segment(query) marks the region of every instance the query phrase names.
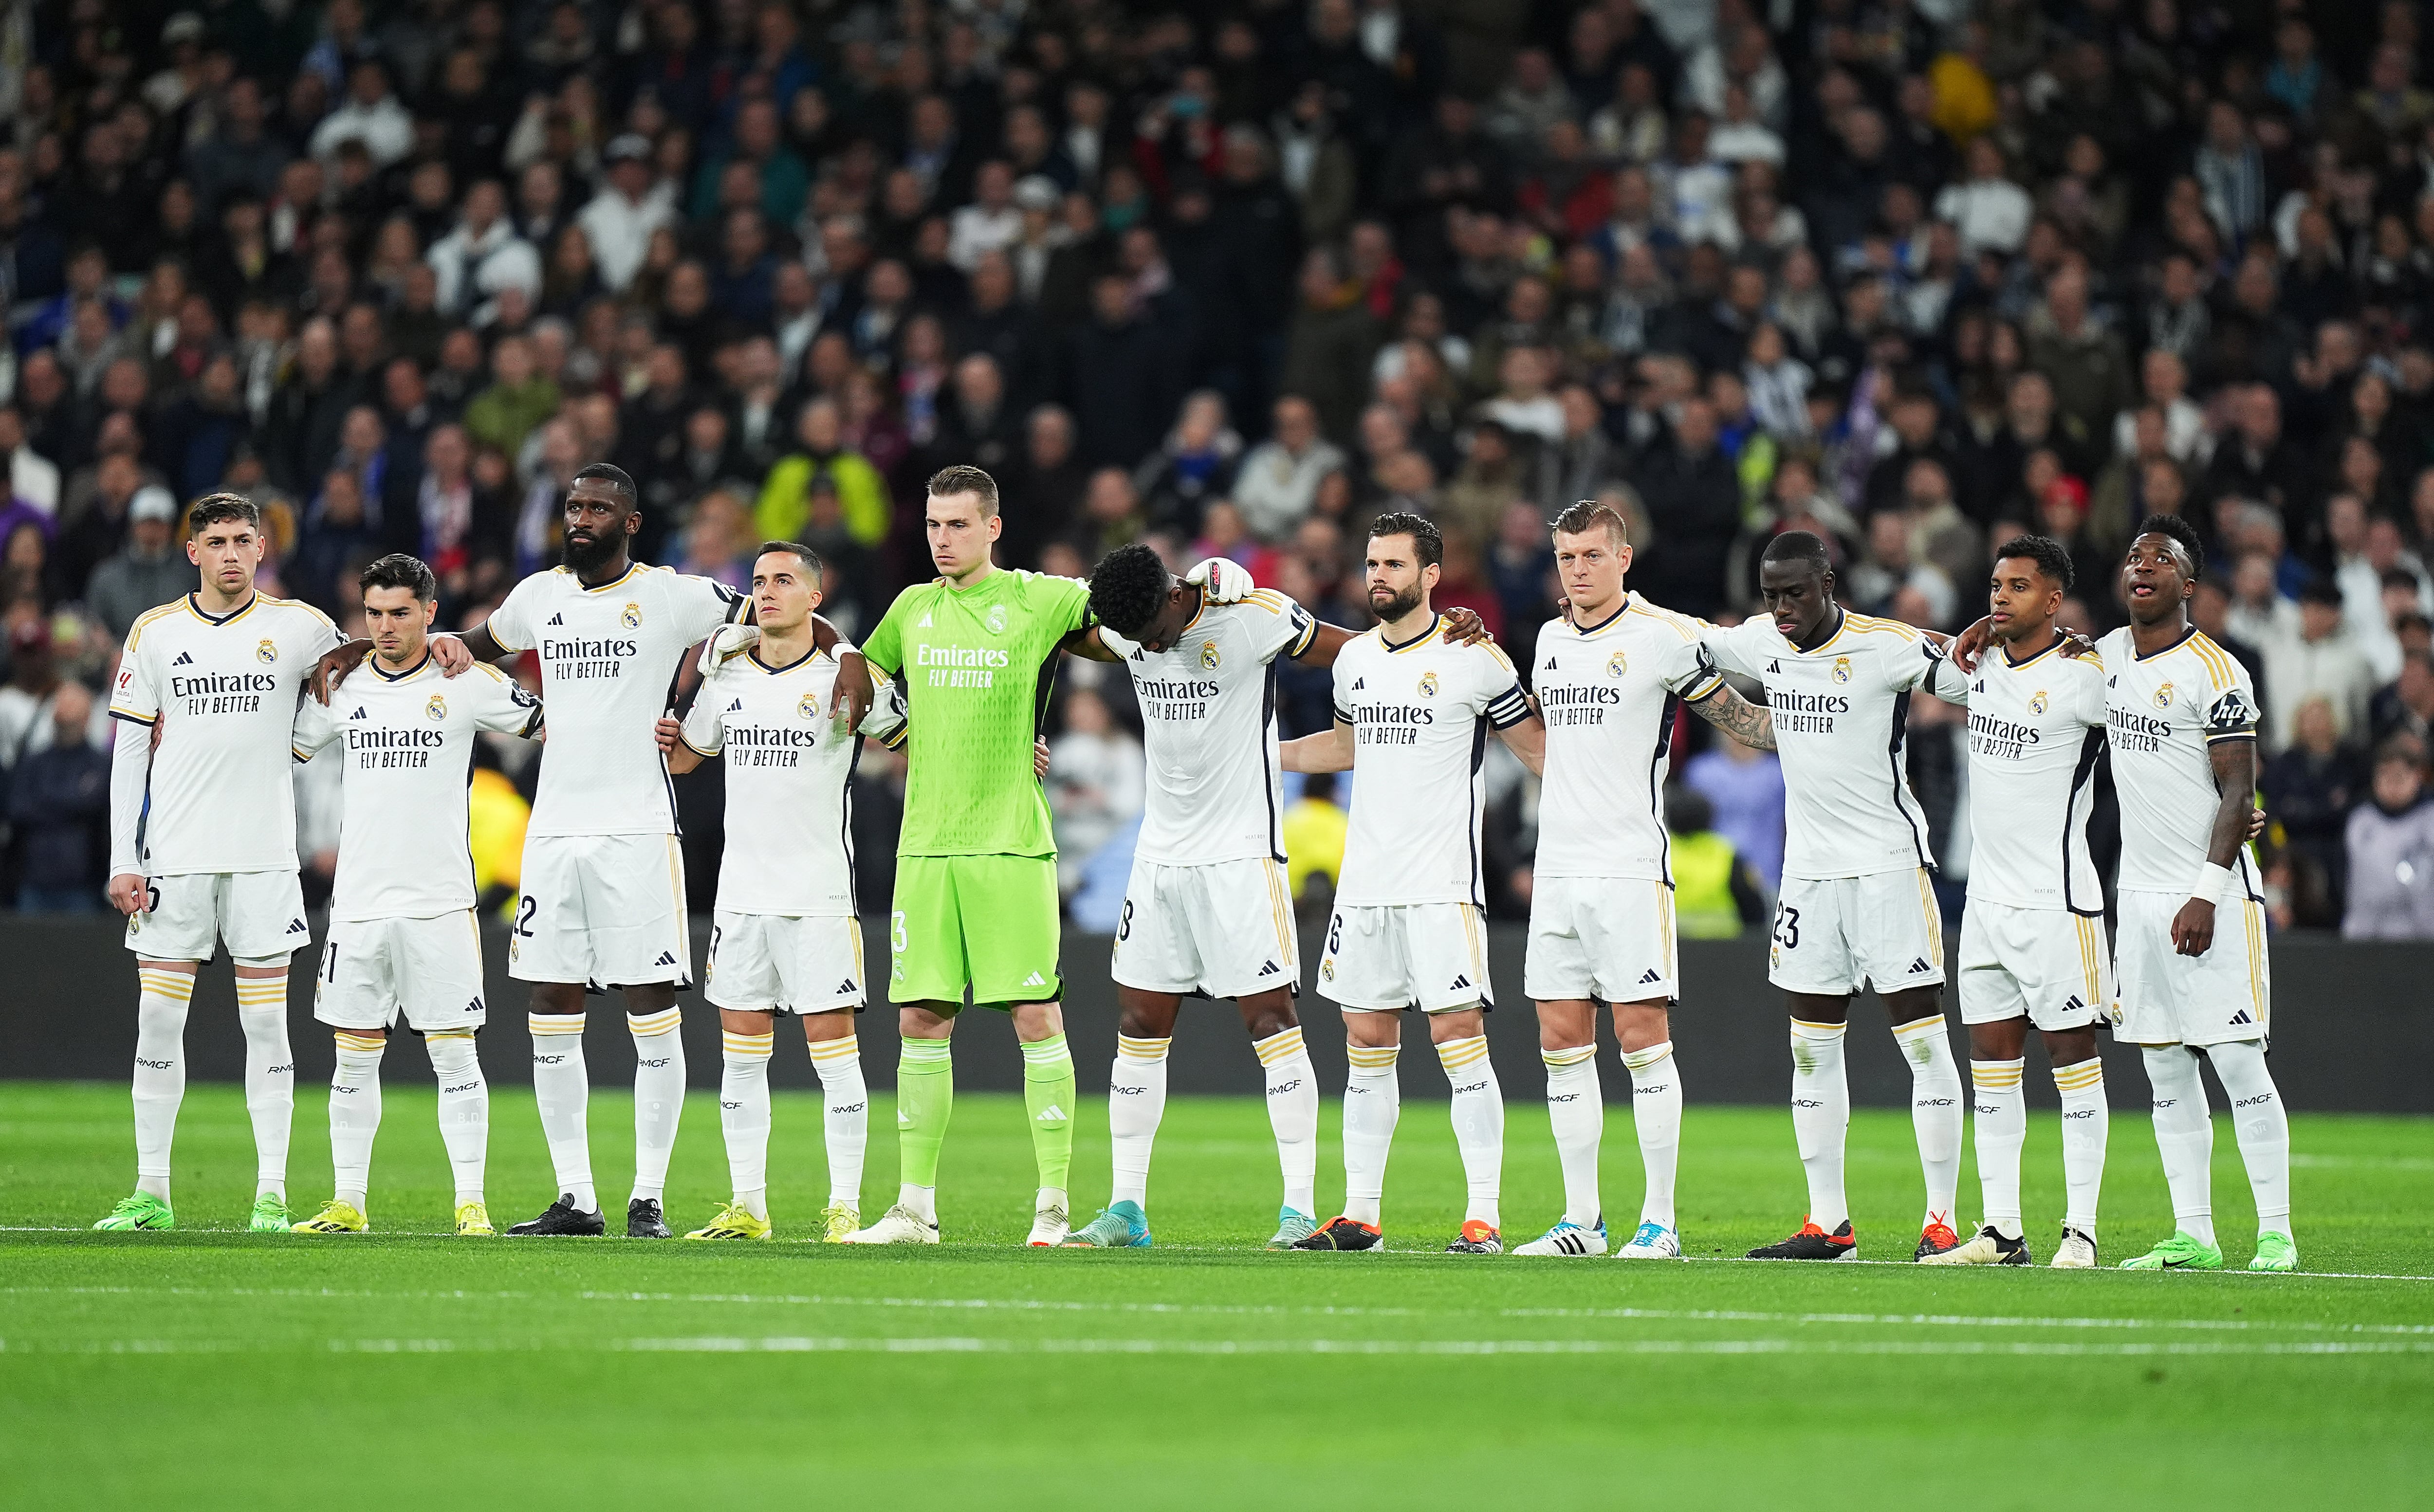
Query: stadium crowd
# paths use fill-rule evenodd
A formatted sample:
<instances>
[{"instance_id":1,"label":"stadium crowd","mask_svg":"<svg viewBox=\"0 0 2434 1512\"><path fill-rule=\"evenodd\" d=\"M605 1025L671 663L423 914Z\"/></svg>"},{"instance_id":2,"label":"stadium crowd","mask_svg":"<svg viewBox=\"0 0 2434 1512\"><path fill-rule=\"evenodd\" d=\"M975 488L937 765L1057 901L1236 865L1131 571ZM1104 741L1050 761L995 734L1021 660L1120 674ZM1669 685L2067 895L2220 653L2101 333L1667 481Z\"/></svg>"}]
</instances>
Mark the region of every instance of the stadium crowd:
<instances>
[{"instance_id":1,"label":"stadium crowd","mask_svg":"<svg viewBox=\"0 0 2434 1512\"><path fill-rule=\"evenodd\" d=\"M2030 529L2063 540L2080 571L2069 624L2118 624L2113 569L2141 516L2180 513L2209 546L2195 619L2260 680L2273 915L2279 925L2434 937L2434 42L2416 6L2272 0L1244 0L1201 8L1093 0L18 0L0 21L0 436L11 489L0 517L0 756L10 832L8 892L26 910L99 907L110 736L94 699L135 615L193 586L179 541L181 501L220 486L253 497L273 524L262 585L350 620L361 562L403 549L439 571L446 624L479 620L519 577L557 560L557 504L575 467L605 459L639 479L647 509L636 556L740 584L763 537L805 540L829 562L827 612L850 633L926 570L919 480L951 461L988 467L1005 491L1004 564L1080 576L1112 546L1146 539L1176 564L1223 553L1335 623L1366 622L1357 570L1366 518L1411 508L1442 523L1447 603L1523 646L1552 609L1547 518L1575 498L1609 499L1634 522L1633 588L1674 609L1723 620L1754 610L1757 550L1786 528L1826 536L1850 606L1946 630L1974 618L1992 544ZM1049 773L1077 922L1120 888L1141 786L1128 681L1079 664L1063 679ZM1764 891L1782 852L1775 761L1685 722L1675 826L1726 846L1735 894ZM1967 870L1959 711L1920 701L1910 758L1954 892ZM510 882L531 755L503 747L475 779L485 878ZM1535 786L1511 762L1498 771L1494 905L1526 901ZM898 771L874 750L858 783L865 892L886 897ZM684 781L692 876L705 900L715 879L719 811L711 770ZM1328 722L1327 674L1284 671L1286 734ZM1343 826L1322 790L1294 810L1319 854ZM304 823L325 881L335 815L325 792Z\"/></svg>"}]
</instances>

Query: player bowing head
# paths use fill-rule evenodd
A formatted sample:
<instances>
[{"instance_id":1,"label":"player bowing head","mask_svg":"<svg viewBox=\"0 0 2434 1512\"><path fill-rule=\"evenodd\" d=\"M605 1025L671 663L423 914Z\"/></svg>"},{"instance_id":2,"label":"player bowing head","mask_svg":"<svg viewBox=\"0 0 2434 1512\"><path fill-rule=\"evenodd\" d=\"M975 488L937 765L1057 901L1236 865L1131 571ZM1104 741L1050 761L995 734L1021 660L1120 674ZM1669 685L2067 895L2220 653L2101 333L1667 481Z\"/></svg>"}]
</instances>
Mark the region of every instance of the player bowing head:
<instances>
[{"instance_id":1,"label":"player bowing head","mask_svg":"<svg viewBox=\"0 0 2434 1512\"><path fill-rule=\"evenodd\" d=\"M1835 574L1824 541L1810 533L1795 531L1779 534L1766 548L1761 556L1760 587L1766 608L1778 633L1797 646L1813 645L1833 620L1836 610L1834 599Z\"/></svg>"},{"instance_id":2,"label":"player bowing head","mask_svg":"<svg viewBox=\"0 0 2434 1512\"><path fill-rule=\"evenodd\" d=\"M1171 573L1152 547L1138 544L1119 549L1101 561L1090 576L1090 607L1100 622L1155 655L1168 651L1200 611L1201 592Z\"/></svg>"},{"instance_id":3,"label":"player bowing head","mask_svg":"<svg viewBox=\"0 0 2434 1512\"><path fill-rule=\"evenodd\" d=\"M1431 594L1442 576L1443 535L1432 521L1413 513L1394 512L1380 516L1372 526L1365 557L1365 578L1370 607L1378 620L1391 626L1428 612Z\"/></svg>"},{"instance_id":4,"label":"player bowing head","mask_svg":"<svg viewBox=\"0 0 2434 1512\"><path fill-rule=\"evenodd\" d=\"M231 603L243 597L254 580L264 550L260 510L251 501L231 493L215 493L197 501L189 511L190 536L186 548L190 561L197 567L202 581Z\"/></svg>"},{"instance_id":5,"label":"player bowing head","mask_svg":"<svg viewBox=\"0 0 2434 1512\"><path fill-rule=\"evenodd\" d=\"M392 672L417 666L427 653L429 629L436 612L437 585L434 573L421 560L404 553L393 553L375 560L365 569L361 578L364 615L379 661Z\"/></svg>"},{"instance_id":6,"label":"player bowing head","mask_svg":"<svg viewBox=\"0 0 2434 1512\"><path fill-rule=\"evenodd\" d=\"M997 483L986 470L970 466L951 466L934 474L929 482L925 508L925 533L933 562L940 576L961 587L974 582L990 569L992 549L1003 530Z\"/></svg>"},{"instance_id":7,"label":"player bowing head","mask_svg":"<svg viewBox=\"0 0 2434 1512\"><path fill-rule=\"evenodd\" d=\"M755 616L765 636L772 630L788 637L798 630L823 601L823 563L808 546L775 540L763 542L756 556L751 583Z\"/></svg>"},{"instance_id":8,"label":"player bowing head","mask_svg":"<svg viewBox=\"0 0 2434 1512\"><path fill-rule=\"evenodd\" d=\"M1575 623L1596 623L1617 609L1633 554L1624 519L1613 507L1589 500L1571 504L1557 517L1552 527L1554 551L1565 595Z\"/></svg>"},{"instance_id":9,"label":"player bowing head","mask_svg":"<svg viewBox=\"0 0 2434 1512\"><path fill-rule=\"evenodd\" d=\"M2193 527L2176 516L2156 516L2143 521L2126 554L2121 575L2121 590L2131 619L2141 626L2153 626L2184 614L2203 570L2203 550Z\"/></svg>"},{"instance_id":10,"label":"player bowing head","mask_svg":"<svg viewBox=\"0 0 2434 1512\"><path fill-rule=\"evenodd\" d=\"M639 493L633 479L623 469L603 462L581 467L574 475L563 508L562 563L589 581L602 569L622 561L640 527Z\"/></svg>"},{"instance_id":11,"label":"player bowing head","mask_svg":"<svg viewBox=\"0 0 2434 1512\"><path fill-rule=\"evenodd\" d=\"M1989 613L1992 640L2010 646L2042 643L2074 581L2074 570L2066 551L2052 538L2025 535L2006 542L1998 549L1990 583Z\"/></svg>"}]
</instances>

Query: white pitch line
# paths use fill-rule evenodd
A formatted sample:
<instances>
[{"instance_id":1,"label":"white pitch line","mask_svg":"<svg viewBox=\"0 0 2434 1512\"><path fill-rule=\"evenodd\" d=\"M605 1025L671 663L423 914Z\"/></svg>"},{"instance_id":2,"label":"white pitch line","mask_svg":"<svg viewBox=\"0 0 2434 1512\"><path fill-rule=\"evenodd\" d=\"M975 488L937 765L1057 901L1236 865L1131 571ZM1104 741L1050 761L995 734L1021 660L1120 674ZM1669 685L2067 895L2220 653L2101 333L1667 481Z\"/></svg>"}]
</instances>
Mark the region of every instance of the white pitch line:
<instances>
[{"instance_id":1,"label":"white pitch line","mask_svg":"<svg viewBox=\"0 0 2434 1512\"><path fill-rule=\"evenodd\" d=\"M457 1290L391 1291L372 1289L133 1286L0 1287L0 1296L141 1296L351 1300L437 1300L575 1301L645 1304L852 1307L949 1311L1238 1317L1445 1317L1562 1318L1655 1321L1772 1323L1804 1327L1894 1327L2099 1331L2120 1330L2261 1333L2318 1333L2434 1338L2434 1325L2350 1321L1791 1312L1718 1309L1582 1308L1433 1309L1166 1303L1027 1299L867 1297L810 1294L691 1293L589 1290L568 1293Z\"/></svg>"},{"instance_id":2,"label":"white pitch line","mask_svg":"<svg viewBox=\"0 0 2434 1512\"><path fill-rule=\"evenodd\" d=\"M1127 1338L1009 1339L947 1336L690 1335L589 1340L418 1337L334 1339L288 1344L251 1341L152 1339L50 1340L0 1337L0 1354L141 1355L322 1352L338 1354L634 1352L665 1353L1106 1354L1209 1356L1359 1355L1428 1357L1861 1354L1892 1356L2104 1357L2206 1357L2434 1355L2434 1343L2225 1343L2190 1341L2127 1344L1942 1341L1808 1341L1780 1338L1579 1340L1179 1340Z\"/></svg>"}]
</instances>

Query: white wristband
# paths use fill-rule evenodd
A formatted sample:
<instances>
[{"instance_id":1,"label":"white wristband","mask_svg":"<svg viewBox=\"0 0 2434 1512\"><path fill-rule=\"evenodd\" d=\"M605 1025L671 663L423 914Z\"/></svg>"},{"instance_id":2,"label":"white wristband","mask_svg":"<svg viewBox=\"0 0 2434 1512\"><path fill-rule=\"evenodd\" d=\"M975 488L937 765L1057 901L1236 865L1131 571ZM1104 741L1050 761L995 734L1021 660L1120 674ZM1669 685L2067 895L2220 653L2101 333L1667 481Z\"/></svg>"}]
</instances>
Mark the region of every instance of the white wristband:
<instances>
[{"instance_id":1,"label":"white wristband","mask_svg":"<svg viewBox=\"0 0 2434 1512\"><path fill-rule=\"evenodd\" d=\"M2209 861L2202 864L2190 892L2191 899L2218 906L2223 894L2232 883L2232 873L2226 868Z\"/></svg>"}]
</instances>

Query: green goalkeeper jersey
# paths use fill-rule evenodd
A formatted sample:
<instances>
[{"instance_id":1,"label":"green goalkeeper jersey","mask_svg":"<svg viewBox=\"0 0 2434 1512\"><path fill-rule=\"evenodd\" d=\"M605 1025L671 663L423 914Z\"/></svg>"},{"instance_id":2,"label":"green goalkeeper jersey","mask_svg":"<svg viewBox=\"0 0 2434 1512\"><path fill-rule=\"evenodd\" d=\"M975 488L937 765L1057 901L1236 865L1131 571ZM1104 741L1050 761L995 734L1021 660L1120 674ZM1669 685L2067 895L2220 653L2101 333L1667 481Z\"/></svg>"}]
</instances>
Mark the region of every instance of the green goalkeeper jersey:
<instances>
[{"instance_id":1,"label":"green goalkeeper jersey","mask_svg":"<svg viewBox=\"0 0 2434 1512\"><path fill-rule=\"evenodd\" d=\"M904 589L859 648L873 668L900 681L910 719L909 769L900 856L1055 855L1045 793L1034 771L1034 744L1060 642L1089 623L1087 584L1023 570L998 570L969 589L956 590L942 579Z\"/></svg>"}]
</instances>

